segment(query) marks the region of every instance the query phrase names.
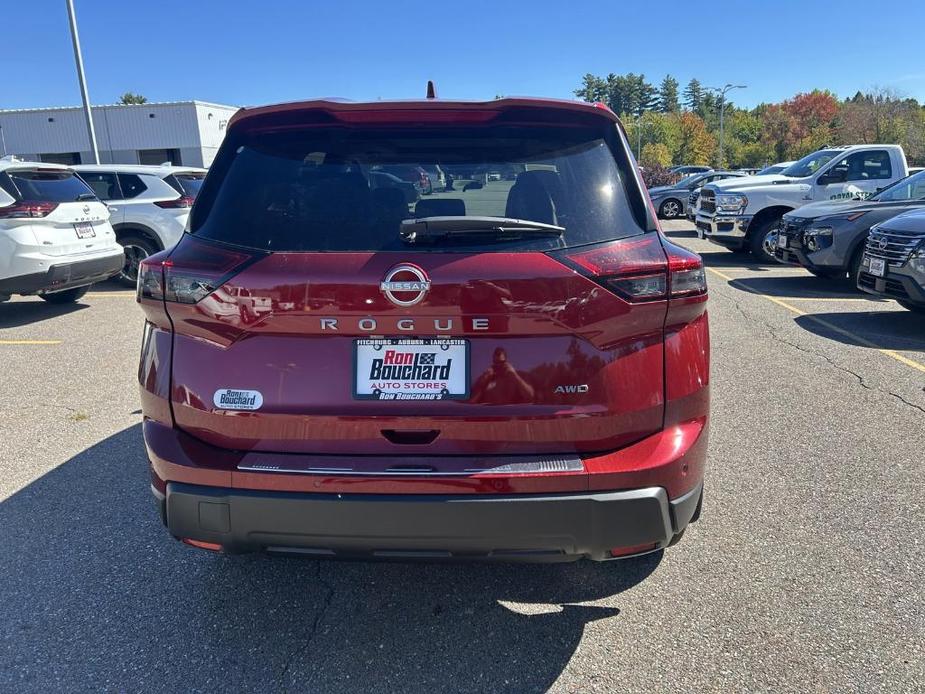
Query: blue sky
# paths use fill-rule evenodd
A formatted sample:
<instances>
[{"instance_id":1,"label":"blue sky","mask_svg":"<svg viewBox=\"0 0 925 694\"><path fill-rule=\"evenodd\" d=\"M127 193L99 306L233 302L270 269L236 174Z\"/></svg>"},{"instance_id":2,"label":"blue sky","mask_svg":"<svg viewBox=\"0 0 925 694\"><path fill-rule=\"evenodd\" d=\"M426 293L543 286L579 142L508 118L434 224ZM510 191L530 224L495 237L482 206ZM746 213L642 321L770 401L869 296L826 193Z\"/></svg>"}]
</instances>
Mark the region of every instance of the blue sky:
<instances>
[{"instance_id":1,"label":"blue sky","mask_svg":"<svg viewBox=\"0 0 925 694\"><path fill-rule=\"evenodd\" d=\"M880 6L868 1L816 2L809 0L678 2L460 0L294 1L170 0L143 1L75 0L92 102L113 103L124 90L142 93L152 101L198 99L242 106L320 96L341 96L354 99L423 97L426 79L435 79L439 95L448 98L493 98L496 94L570 97L584 73L642 72L655 84L668 72L684 83L694 76L710 87L728 82L748 84L749 88L731 95L741 106L780 100L800 91L826 87L842 97L880 85L925 102L925 65L921 52L925 2ZM4 47L0 59L0 109L80 104L64 0L4 3ZM710 7L710 31L689 20L704 15ZM725 48L702 47L709 36L722 37Z\"/></svg>"}]
</instances>

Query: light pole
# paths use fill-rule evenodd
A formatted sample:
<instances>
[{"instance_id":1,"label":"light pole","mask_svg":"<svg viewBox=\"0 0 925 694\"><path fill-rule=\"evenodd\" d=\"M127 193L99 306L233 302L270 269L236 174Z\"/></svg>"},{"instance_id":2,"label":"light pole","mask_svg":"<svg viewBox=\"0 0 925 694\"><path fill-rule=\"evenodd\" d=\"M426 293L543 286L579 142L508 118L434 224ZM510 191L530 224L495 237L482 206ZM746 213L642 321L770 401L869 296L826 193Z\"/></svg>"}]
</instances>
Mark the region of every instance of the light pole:
<instances>
[{"instance_id":1,"label":"light pole","mask_svg":"<svg viewBox=\"0 0 925 694\"><path fill-rule=\"evenodd\" d=\"M91 148L95 164L100 164L100 160L93 122L81 51L75 14L73 0L66 0L71 34L79 82Z\"/></svg>"},{"instance_id":2,"label":"light pole","mask_svg":"<svg viewBox=\"0 0 925 694\"><path fill-rule=\"evenodd\" d=\"M725 98L727 93L734 89L745 89L748 85L735 85L728 83L721 88L708 88L709 91L716 92L720 97L720 124L719 147L719 165L723 167L724 161L724 118Z\"/></svg>"},{"instance_id":3,"label":"light pole","mask_svg":"<svg viewBox=\"0 0 925 694\"><path fill-rule=\"evenodd\" d=\"M641 145L643 126L646 125L651 125L648 123L644 123L642 119L642 113L639 113L636 118L637 142L637 164L641 158Z\"/></svg>"}]
</instances>

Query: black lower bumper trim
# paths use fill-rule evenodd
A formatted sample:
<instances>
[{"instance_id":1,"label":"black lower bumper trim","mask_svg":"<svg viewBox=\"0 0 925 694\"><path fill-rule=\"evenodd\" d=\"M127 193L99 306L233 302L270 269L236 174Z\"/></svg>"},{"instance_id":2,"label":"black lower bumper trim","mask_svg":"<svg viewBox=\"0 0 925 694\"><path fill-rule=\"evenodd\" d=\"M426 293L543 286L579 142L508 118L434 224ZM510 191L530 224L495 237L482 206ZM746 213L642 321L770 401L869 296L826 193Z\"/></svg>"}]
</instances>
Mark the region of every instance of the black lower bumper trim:
<instances>
[{"instance_id":1,"label":"black lower bumper trim","mask_svg":"<svg viewBox=\"0 0 925 694\"><path fill-rule=\"evenodd\" d=\"M124 264L124 255L115 255L88 260L54 265L44 272L0 279L0 294L33 294L43 292L54 292L104 281L121 271Z\"/></svg>"},{"instance_id":2,"label":"black lower bumper trim","mask_svg":"<svg viewBox=\"0 0 925 694\"><path fill-rule=\"evenodd\" d=\"M289 551L321 556L380 557L433 557L541 561L562 561L584 557L599 560L609 559L611 548L643 546L665 547L690 522L700 498L701 486L670 503L664 488L656 487L625 491L580 494L497 496L454 495L338 495L253 491L169 483L166 496L166 517L169 530L175 537L218 544L229 553L266 550Z\"/></svg>"}]
</instances>

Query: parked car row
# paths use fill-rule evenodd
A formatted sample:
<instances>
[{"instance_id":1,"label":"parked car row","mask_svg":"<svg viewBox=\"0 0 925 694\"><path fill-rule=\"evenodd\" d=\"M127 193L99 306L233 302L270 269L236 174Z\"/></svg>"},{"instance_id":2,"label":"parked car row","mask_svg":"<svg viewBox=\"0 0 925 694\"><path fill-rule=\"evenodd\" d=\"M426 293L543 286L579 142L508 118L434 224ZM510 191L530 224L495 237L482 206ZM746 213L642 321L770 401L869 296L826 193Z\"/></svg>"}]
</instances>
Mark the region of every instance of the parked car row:
<instances>
[{"instance_id":1,"label":"parked car row","mask_svg":"<svg viewBox=\"0 0 925 694\"><path fill-rule=\"evenodd\" d=\"M649 189L649 193L658 216L663 219L673 219L685 215L690 221L695 221L695 211L700 189L707 184L730 178L738 178L755 175L778 173L794 162L784 162L761 169L715 170L707 166L674 166L668 171L682 176L678 181L670 185L656 186Z\"/></svg>"},{"instance_id":2,"label":"parked car row","mask_svg":"<svg viewBox=\"0 0 925 694\"><path fill-rule=\"evenodd\" d=\"M695 223L700 234L711 241L737 251L750 252L760 261L774 262L779 227L784 215L815 201L849 200L869 197L909 174L904 152L900 146L875 144L826 148L810 154L776 174L752 176L734 180L717 182L704 186L699 199Z\"/></svg>"},{"instance_id":3,"label":"parked car row","mask_svg":"<svg viewBox=\"0 0 925 694\"><path fill-rule=\"evenodd\" d=\"M896 299L904 307L917 311L925 310L925 169L909 169L901 146L877 144L827 148L813 153L775 172L709 182L688 196L688 218L694 220L699 236L735 251L750 252L761 261L800 265L819 278L844 278L865 292Z\"/></svg>"},{"instance_id":4,"label":"parked car row","mask_svg":"<svg viewBox=\"0 0 925 694\"><path fill-rule=\"evenodd\" d=\"M0 161L0 301L8 300L12 295L37 295L49 302L60 303L75 301L85 294L91 284L116 276L125 284L135 286L139 261L175 244L184 231L189 212L205 176L205 169L173 166L107 165L66 166L25 161L9 156Z\"/></svg>"},{"instance_id":5,"label":"parked car row","mask_svg":"<svg viewBox=\"0 0 925 694\"><path fill-rule=\"evenodd\" d=\"M705 172L693 173L681 179L673 185L657 186L649 189L650 197L659 217L666 219L671 219L686 216L690 195L699 190L703 185L728 178L746 176L744 173L728 171L710 171Z\"/></svg>"},{"instance_id":6,"label":"parked car row","mask_svg":"<svg viewBox=\"0 0 925 694\"><path fill-rule=\"evenodd\" d=\"M816 276L847 278L865 292L894 299L905 308L918 312L925 312L925 191L925 171L919 171L865 200L810 204L784 216L778 235L775 256L782 263L801 265Z\"/></svg>"}]
</instances>

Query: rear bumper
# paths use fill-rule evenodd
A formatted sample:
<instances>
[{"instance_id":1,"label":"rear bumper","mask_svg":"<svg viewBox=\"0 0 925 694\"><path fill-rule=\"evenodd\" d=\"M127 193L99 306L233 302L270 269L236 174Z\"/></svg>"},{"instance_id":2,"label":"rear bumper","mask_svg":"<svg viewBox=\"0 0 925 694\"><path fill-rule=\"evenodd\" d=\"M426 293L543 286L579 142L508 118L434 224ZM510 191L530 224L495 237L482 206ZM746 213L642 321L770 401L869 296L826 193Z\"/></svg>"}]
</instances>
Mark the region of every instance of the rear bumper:
<instances>
[{"instance_id":1,"label":"rear bumper","mask_svg":"<svg viewBox=\"0 0 925 694\"><path fill-rule=\"evenodd\" d=\"M95 283L105 280L120 272L124 263L124 255L119 248L117 253L85 260L51 265L47 271L16 276L0 280L0 294L33 294L43 292L54 292Z\"/></svg>"},{"instance_id":2,"label":"rear bumper","mask_svg":"<svg viewBox=\"0 0 925 694\"><path fill-rule=\"evenodd\" d=\"M171 534L179 538L217 544L230 553L262 550L334 557L460 559L549 562L589 558L595 560L611 559L611 549L629 548L625 554L637 554L663 548L690 523L700 501L702 484L672 502L662 487L585 494L485 496L461 495L381 495L292 493L220 488L169 482L165 495L155 492Z\"/></svg>"}]
</instances>

